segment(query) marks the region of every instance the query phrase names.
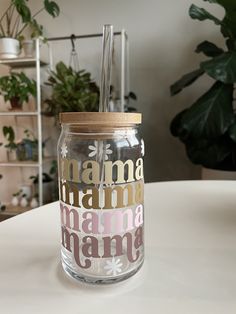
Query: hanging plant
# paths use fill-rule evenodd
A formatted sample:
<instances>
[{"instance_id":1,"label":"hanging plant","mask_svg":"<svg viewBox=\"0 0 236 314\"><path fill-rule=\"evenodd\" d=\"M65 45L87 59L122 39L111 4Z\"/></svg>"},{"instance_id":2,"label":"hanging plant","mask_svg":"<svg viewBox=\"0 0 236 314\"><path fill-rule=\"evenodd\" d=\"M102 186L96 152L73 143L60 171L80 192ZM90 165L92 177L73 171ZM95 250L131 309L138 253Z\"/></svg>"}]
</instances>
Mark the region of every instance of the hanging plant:
<instances>
[{"instance_id":1,"label":"hanging plant","mask_svg":"<svg viewBox=\"0 0 236 314\"><path fill-rule=\"evenodd\" d=\"M51 74L46 85L51 86L52 88L52 96L44 102L48 105L47 106L45 114L53 116L57 119L60 112L67 112L90 111L98 111L99 97L99 89L95 82L91 78L91 74L84 70L74 71L71 66L67 67L63 62L59 62L56 66L56 70L51 72Z\"/></svg>"},{"instance_id":2,"label":"hanging plant","mask_svg":"<svg viewBox=\"0 0 236 314\"><path fill-rule=\"evenodd\" d=\"M212 3L220 4L225 10L225 15L222 21L204 9L193 4L190 8L189 12L190 18L202 21L209 20L213 22L220 30L225 39L226 45L226 50L218 47L215 44L208 41L204 41L197 46L196 53L202 53L209 58L205 61L201 62L199 68L184 76L170 87L172 96L177 94L185 88L193 83L204 74L208 75L215 80L213 86L206 92L191 106L179 113L173 120L171 124L171 133L185 144L187 155L194 164L199 164L205 167L222 170L236 170L236 118L233 100L234 85L236 82L236 2L231 0L203 0Z\"/></svg>"}]
</instances>

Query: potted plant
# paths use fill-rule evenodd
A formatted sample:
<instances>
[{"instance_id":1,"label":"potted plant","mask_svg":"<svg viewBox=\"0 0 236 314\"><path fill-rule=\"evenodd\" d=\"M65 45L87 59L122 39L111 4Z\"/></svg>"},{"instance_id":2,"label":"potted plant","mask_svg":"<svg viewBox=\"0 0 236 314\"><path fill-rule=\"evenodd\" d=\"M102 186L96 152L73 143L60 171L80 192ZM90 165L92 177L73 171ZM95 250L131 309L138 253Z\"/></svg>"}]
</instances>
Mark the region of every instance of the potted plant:
<instances>
[{"instance_id":1,"label":"potted plant","mask_svg":"<svg viewBox=\"0 0 236 314\"><path fill-rule=\"evenodd\" d=\"M16 159L16 152L17 144L15 142L15 133L12 127L10 126L4 126L3 129L3 134L6 139L8 142L9 143L5 145L5 148L7 148L7 155L8 161L15 161Z\"/></svg>"},{"instance_id":2,"label":"potted plant","mask_svg":"<svg viewBox=\"0 0 236 314\"><path fill-rule=\"evenodd\" d=\"M24 131L25 137L18 143L17 144L17 149L16 151L18 160L23 161L27 160L38 161L38 139L35 138L34 133L27 129L25 130ZM43 141L42 146L43 150L45 147L46 143L49 139L48 137L47 139Z\"/></svg>"},{"instance_id":3,"label":"potted plant","mask_svg":"<svg viewBox=\"0 0 236 314\"><path fill-rule=\"evenodd\" d=\"M63 62L59 62L56 66L56 70L52 71L47 83L45 84L52 87L52 94L50 99L46 99L45 104L46 102L47 106L45 114L53 116L57 119L60 112L66 112L89 111L98 111L99 97L99 89L95 82L91 78L91 74L84 70L76 71L71 67L67 67Z\"/></svg>"},{"instance_id":4,"label":"potted plant","mask_svg":"<svg viewBox=\"0 0 236 314\"><path fill-rule=\"evenodd\" d=\"M12 198L11 202L12 206L18 206L19 204L19 198L22 192L22 190L17 191L16 193L12 194Z\"/></svg>"},{"instance_id":5,"label":"potted plant","mask_svg":"<svg viewBox=\"0 0 236 314\"><path fill-rule=\"evenodd\" d=\"M23 40L23 33L27 27L31 27L32 34L42 35L43 31L42 25L38 24L36 18L41 12L46 11L50 16L55 17L59 16L60 11L59 7L54 1L44 0L43 3L42 8L36 12L32 14L28 4L29 0L11 0L8 7L2 14L0 18L0 58L14 58L18 56L20 52L20 44L19 40Z\"/></svg>"},{"instance_id":6,"label":"potted plant","mask_svg":"<svg viewBox=\"0 0 236 314\"><path fill-rule=\"evenodd\" d=\"M10 101L11 106L11 110L22 110L23 103L24 101L28 102L29 100L29 96L31 95L36 98L36 84L35 80L31 80L22 72L19 73L10 73L12 74L6 76L0 77L0 94L4 96L4 100L6 101Z\"/></svg>"},{"instance_id":7,"label":"potted plant","mask_svg":"<svg viewBox=\"0 0 236 314\"><path fill-rule=\"evenodd\" d=\"M234 92L236 80L236 2L229 0L204 0L211 3L215 3L220 5L224 8L225 12L223 19L219 19L204 9L193 4L190 8L189 13L191 18L202 21L209 20L217 25L225 39L226 45L224 49L218 47L213 43L208 41L204 41L199 44L196 49L196 53L202 53L209 58L205 61L201 62L199 68L188 74L183 76L181 79L171 86L171 94L175 95L183 89L191 84L204 74L208 75L215 80L213 86L207 91L191 106L179 113L173 120L171 124L171 133L185 144L187 154L190 160L195 164L201 165L205 168L231 172L236 170L236 117L234 103Z\"/></svg>"}]
</instances>

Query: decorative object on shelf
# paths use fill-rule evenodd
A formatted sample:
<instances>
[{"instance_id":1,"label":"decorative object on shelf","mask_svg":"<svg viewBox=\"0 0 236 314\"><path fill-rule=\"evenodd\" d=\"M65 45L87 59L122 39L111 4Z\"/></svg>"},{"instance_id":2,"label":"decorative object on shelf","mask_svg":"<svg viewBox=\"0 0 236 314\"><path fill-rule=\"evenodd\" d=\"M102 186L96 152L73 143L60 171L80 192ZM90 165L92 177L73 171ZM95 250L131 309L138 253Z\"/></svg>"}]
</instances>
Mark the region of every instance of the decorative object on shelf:
<instances>
[{"instance_id":1,"label":"decorative object on shelf","mask_svg":"<svg viewBox=\"0 0 236 314\"><path fill-rule=\"evenodd\" d=\"M33 131L32 133L31 131L27 129L23 131L26 137L22 139L18 144L17 142L17 149L16 151L17 155L17 159L20 161L32 160L33 161L38 161L38 141L34 136ZM46 141L49 139L46 139L43 143L43 148L45 147Z\"/></svg>"},{"instance_id":2,"label":"decorative object on shelf","mask_svg":"<svg viewBox=\"0 0 236 314\"><path fill-rule=\"evenodd\" d=\"M28 204L27 195L25 194L23 194L21 199L20 202L20 206L24 208L28 206Z\"/></svg>"},{"instance_id":3,"label":"decorative object on shelf","mask_svg":"<svg viewBox=\"0 0 236 314\"><path fill-rule=\"evenodd\" d=\"M38 197L37 193L32 199L30 203L30 207L33 209L38 207L39 205L37 198L38 198Z\"/></svg>"},{"instance_id":4,"label":"decorative object on shelf","mask_svg":"<svg viewBox=\"0 0 236 314\"><path fill-rule=\"evenodd\" d=\"M16 58L20 53L20 44L19 40L12 38L0 38L0 59L9 58Z\"/></svg>"},{"instance_id":5,"label":"decorative object on shelf","mask_svg":"<svg viewBox=\"0 0 236 314\"><path fill-rule=\"evenodd\" d=\"M43 175L43 195L44 203L48 203L52 201L53 182L53 178L48 174L44 172ZM37 175L35 176L31 176L29 177L34 185L34 190L35 192L38 191L38 180L39 176Z\"/></svg>"},{"instance_id":6,"label":"decorative object on shelf","mask_svg":"<svg viewBox=\"0 0 236 314\"><path fill-rule=\"evenodd\" d=\"M99 89L95 82L91 78L91 74L83 70L75 71L69 66L68 68L63 62L59 62L56 66L56 71L51 71L51 75L48 80L46 84L52 87L52 94L50 99L46 99L45 104L46 102L47 106L45 114L47 115L54 116L58 121L58 116L60 112L96 111L98 111L99 95Z\"/></svg>"},{"instance_id":7,"label":"decorative object on shelf","mask_svg":"<svg viewBox=\"0 0 236 314\"><path fill-rule=\"evenodd\" d=\"M53 1L45 0L43 2L43 7L36 12L32 14L30 8L28 4L28 0L11 0L7 8L0 18L0 58L15 58L19 55L20 51L20 43L24 38L23 33L29 26L31 33L32 38L43 36L43 26L39 24L36 19L36 16L45 10L51 17L56 17L60 14L60 9L58 5Z\"/></svg>"},{"instance_id":8,"label":"decorative object on shelf","mask_svg":"<svg viewBox=\"0 0 236 314\"><path fill-rule=\"evenodd\" d=\"M11 110L22 110L23 101L24 102L28 102L29 100L29 96L31 95L36 98L36 84L35 80L31 80L22 72L19 73L10 73L12 74L6 76L0 77L0 94L4 96L4 100L6 101L10 101L11 106Z\"/></svg>"},{"instance_id":9,"label":"decorative object on shelf","mask_svg":"<svg viewBox=\"0 0 236 314\"><path fill-rule=\"evenodd\" d=\"M12 197L13 195L11 202L12 205L14 206L18 206L19 204L19 196L21 195L22 191L23 190L19 190L19 191L13 194Z\"/></svg>"},{"instance_id":10,"label":"decorative object on shelf","mask_svg":"<svg viewBox=\"0 0 236 314\"><path fill-rule=\"evenodd\" d=\"M17 144L15 142L15 133L12 127L10 126L4 126L3 129L3 134L6 139L9 142L3 147L7 148L7 155L8 161L15 161L16 159L16 152Z\"/></svg>"},{"instance_id":11,"label":"decorative object on shelf","mask_svg":"<svg viewBox=\"0 0 236 314\"><path fill-rule=\"evenodd\" d=\"M30 199L32 195L32 186L29 184L22 184L20 187L21 193L25 195L26 195L27 199Z\"/></svg>"},{"instance_id":12,"label":"decorative object on shelf","mask_svg":"<svg viewBox=\"0 0 236 314\"><path fill-rule=\"evenodd\" d=\"M215 80L213 86L190 107L180 112L173 120L171 124L171 133L182 141L185 145L187 154L190 160L195 164L199 164L207 168L230 171L236 171L236 121L234 97L234 92L236 81L236 13L236 2L223 0L205 0L211 3L215 3L220 5L225 9L225 14L222 20L214 16L204 9L193 4L189 11L190 17L201 21L206 20L211 20L218 26L220 26L221 32L225 39L226 45L223 49L208 41L204 41L197 46L196 53L202 53L210 58L200 63L200 68L184 76L171 87L171 94L174 95L197 80L201 75L206 74Z\"/></svg>"},{"instance_id":13,"label":"decorative object on shelf","mask_svg":"<svg viewBox=\"0 0 236 314\"><path fill-rule=\"evenodd\" d=\"M3 129L3 133L8 142L5 146L7 149L8 160L11 161L19 160L20 161L28 161L26 160L38 161L38 141L34 136L32 132L27 129L23 131L26 137L21 140L20 142L16 143L15 142L15 133L12 127L10 126L4 126ZM44 148L48 139L47 139L42 143L43 148Z\"/></svg>"},{"instance_id":14,"label":"decorative object on shelf","mask_svg":"<svg viewBox=\"0 0 236 314\"><path fill-rule=\"evenodd\" d=\"M27 58L29 58L34 57L35 53L35 41L32 39L28 40L23 40L22 43L22 47L24 52L24 56Z\"/></svg>"}]
</instances>

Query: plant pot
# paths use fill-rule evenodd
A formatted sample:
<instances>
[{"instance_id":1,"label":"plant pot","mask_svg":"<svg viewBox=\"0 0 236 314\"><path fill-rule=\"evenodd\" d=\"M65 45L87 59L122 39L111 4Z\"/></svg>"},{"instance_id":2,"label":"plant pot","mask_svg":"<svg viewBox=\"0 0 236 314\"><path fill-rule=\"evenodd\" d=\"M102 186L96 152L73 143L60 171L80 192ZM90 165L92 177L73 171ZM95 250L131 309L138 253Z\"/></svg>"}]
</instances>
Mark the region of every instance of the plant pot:
<instances>
[{"instance_id":1,"label":"plant pot","mask_svg":"<svg viewBox=\"0 0 236 314\"><path fill-rule=\"evenodd\" d=\"M23 106L23 105L19 98L17 97L13 97L13 99L12 97L10 101L11 107L10 111L11 110L16 111L21 111Z\"/></svg>"},{"instance_id":2,"label":"plant pot","mask_svg":"<svg viewBox=\"0 0 236 314\"><path fill-rule=\"evenodd\" d=\"M18 197L16 196L14 196L11 201L12 206L18 206L19 202Z\"/></svg>"},{"instance_id":3,"label":"plant pot","mask_svg":"<svg viewBox=\"0 0 236 314\"><path fill-rule=\"evenodd\" d=\"M27 199L30 199L32 195L32 186L30 185L24 184L26 185L22 185L20 188L22 195L26 195Z\"/></svg>"},{"instance_id":4,"label":"plant pot","mask_svg":"<svg viewBox=\"0 0 236 314\"><path fill-rule=\"evenodd\" d=\"M24 143L21 143L17 144L16 154L17 156L17 160L22 161L26 161L27 159L25 147Z\"/></svg>"},{"instance_id":5,"label":"plant pot","mask_svg":"<svg viewBox=\"0 0 236 314\"><path fill-rule=\"evenodd\" d=\"M206 168L203 167L201 176L203 180L236 180L236 171L230 171L218 170Z\"/></svg>"},{"instance_id":6,"label":"plant pot","mask_svg":"<svg viewBox=\"0 0 236 314\"><path fill-rule=\"evenodd\" d=\"M20 42L17 40L13 38L0 38L0 59L17 58L20 53Z\"/></svg>"},{"instance_id":7,"label":"plant pot","mask_svg":"<svg viewBox=\"0 0 236 314\"><path fill-rule=\"evenodd\" d=\"M16 150L9 149L8 151L7 149L7 158L9 162L14 161L16 161L17 157L16 159Z\"/></svg>"},{"instance_id":8,"label":"plant pot","mask_svg":"<svg viewBox=\"0 0 236 314\"><path fill-rule=\"evenodd\" d=\"M27 40L23 41L22 45L25 57L34 57L35 53L35 41L33 40Z\"/></svg>"}]
</instances>

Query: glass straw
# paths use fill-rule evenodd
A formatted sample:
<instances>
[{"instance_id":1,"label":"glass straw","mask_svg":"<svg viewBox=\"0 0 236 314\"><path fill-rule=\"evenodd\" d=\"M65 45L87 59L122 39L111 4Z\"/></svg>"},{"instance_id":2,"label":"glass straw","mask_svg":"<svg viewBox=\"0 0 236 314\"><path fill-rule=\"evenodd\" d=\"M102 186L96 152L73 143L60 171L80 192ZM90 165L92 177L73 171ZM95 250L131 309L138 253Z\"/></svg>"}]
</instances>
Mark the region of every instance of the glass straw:
<instances>
[{"instance_id":1,"label":"glass straw","mask_svg":"<svg viewBox=\"0 0 236 314\"><path fill-rule=\"evenodd\" d=\"M113 37L113 25L103 25L103 46L102 55L101 74L100 89L100 93L99 112L106 112L109 110L110 92L112 61ZM106 141L98 141L98 160L101 166L100 181L100 191L102 194L102 190L104 178L104 171L103 167L105 159L106 153Z\"/></svg>"},{"instance_id":2,"label":"glass straw","mask_svg":"<svg viewBox=\"0 0 236 314\"><path fill-rule=\"evenodd\" d=\"M102 59L101 74L100 91L100 95L99 112L107 112L109 108L110 90L111 76L112 62L112 58L113 36L113 25L104 25L103 28L103 46Z\"/></svg>"}]
</instances>

